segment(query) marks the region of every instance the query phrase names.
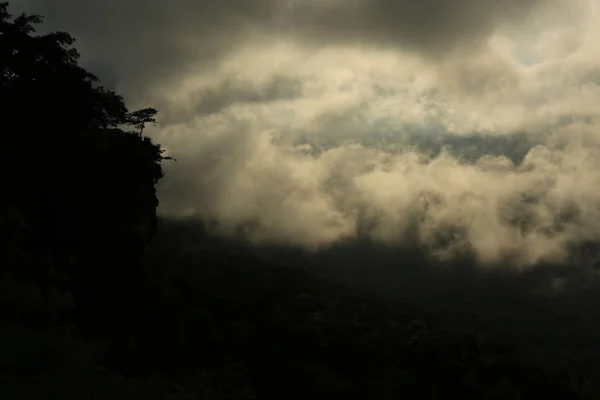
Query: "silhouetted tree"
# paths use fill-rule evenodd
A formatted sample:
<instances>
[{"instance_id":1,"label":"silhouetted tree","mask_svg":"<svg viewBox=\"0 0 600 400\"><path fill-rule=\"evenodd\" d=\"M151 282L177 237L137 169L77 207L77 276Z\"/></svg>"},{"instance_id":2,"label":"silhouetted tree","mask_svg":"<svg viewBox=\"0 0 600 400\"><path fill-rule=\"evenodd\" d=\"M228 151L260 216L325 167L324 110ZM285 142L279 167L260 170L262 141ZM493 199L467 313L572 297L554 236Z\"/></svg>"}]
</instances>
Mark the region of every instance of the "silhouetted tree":
<instances>
[{"instance_id":1,"label":"silhouetted tree","mask_svg":"<svg viewBox=\"0 0 600 400\"><path fill-rule=\"evenodd\" d=\"M156 124L155 116L158 112L153 108L146 108L139 110L135 111L129 114L128 119L129 117L129 123L133 125L140 130L139 135L141 136L146 123L151 123Z\"/></svg>"},{"instance_id":2,"label":"silhouetted tree","mask_svg":"<svg viewBox=\"0 0 600 400\"><path fill-rule=\"evenodd\" d=\"M14 203L36 194L47 202L43 192L58 192L57 187L62 185L64 190L75 179L85 183L105 175L106 180L118 181L123 174L131 180L146 180L156 183L163 175L161 161L165 159L162 149L150 140L129 140L126 132L119 130L120 136L104 133L107 129L131 126L139 130L140 137L146 123L155 123L156 109L148 108L130 112L125 105L122 96L99 85L97 77L78 65L79 53L73 48L74 38L63 32L35 35L35 25L42 22L42 16L23 14L14 18L9 14L7 2L1 2L0 7L0 106L2 110L1 140L5 149L1 163L3 183L16 198L3 200Z\"/></svg>"},{"instance_id":3,"label":"silhouetted tree","mask_svg":"<svg viewBox=\"0 0 600 400\"><path fill-rule=\"evenodd\" d=\"M0 140L4 149L0 164L0 176L5 190L0 198L0 206L14 206L27 222L34 251L70 252L77 256L80 265L77 282L80 304L86 299L106 304L106 293L110 293L116 304L125 298L140 279L141 254L156 225L156 207L158 203L154 186L163 176L161 161L166 159L160 146L141 134L147 123L156 123L157 110L151 107L129 112L122 96L99 85L97 77L78 64L80 55L73 46L75 39L67 33L59 32L37 35L34 27L44 20L41 16L24 14L14 17L10 14L7 2L0 2L0 109L2 113Z\"/></svg>"}]
</instances>

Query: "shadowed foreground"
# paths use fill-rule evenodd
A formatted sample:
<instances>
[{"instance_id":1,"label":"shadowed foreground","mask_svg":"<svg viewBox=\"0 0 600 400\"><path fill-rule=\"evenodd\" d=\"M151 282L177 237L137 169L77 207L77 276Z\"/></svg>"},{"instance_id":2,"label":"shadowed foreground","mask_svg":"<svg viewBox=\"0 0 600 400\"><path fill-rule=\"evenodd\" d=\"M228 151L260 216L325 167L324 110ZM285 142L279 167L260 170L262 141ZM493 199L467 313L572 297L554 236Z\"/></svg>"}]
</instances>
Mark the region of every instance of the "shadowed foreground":
<instances>
[{"instance_id":1,"label":"shadowed foreground","mask_svg":"<svg viewBox=\"0 0 600 400\"><path fill-rule=\"evenodd\" d=\"M54 321L54 327L41 327L40 318L51 319L61 299L34 295L35 289L13 280L12 304L19 307L19 324L3 328L2 389L5 398L84 398L90 394L97 399L273 398L396 398L432 399L453 396L461 398L535 399L539 398L578 399L591 391L584 378L574 371L557 371L534 364L521 357L519 349L480 333L454 332L446 329L432 317L404 304L380 300L358 289L350 289L289 266L270 265L246 247L234 242L207 238L196 253L175 253L157 243L139 276L146 284L131 288L131 301L120 314L95 314L86 320L86 331ZM173 233L173 226L163 228Z\"/></svg>"}]
</instances>

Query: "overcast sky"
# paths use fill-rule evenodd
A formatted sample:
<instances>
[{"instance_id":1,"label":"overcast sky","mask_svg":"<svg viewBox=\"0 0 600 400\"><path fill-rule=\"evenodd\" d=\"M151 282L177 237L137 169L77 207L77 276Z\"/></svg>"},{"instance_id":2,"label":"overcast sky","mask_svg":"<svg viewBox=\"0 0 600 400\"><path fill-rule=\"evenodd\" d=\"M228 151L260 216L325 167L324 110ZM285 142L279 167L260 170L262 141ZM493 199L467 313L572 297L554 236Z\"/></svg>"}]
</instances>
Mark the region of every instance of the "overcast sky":
<instances>
[{"instance_id":1,"label":"overcast sky","mask_svg":"<svg viewBox=\"0 0 600 400\"><path fill-rule=\"evenodd\" d=\"M247 221L256 224L251 238L258 241L282 241L314 248L361 233L389 243L415 242L446 258L470 248L484 264L512 259L521 266L544 260L561 260L570 246L600 239L600 31L599 0L127 0L13 0L14 10L46 15L44 30L64 30L74 35L84 63L106 83L124 95L131 108L153 106L160 110L160 125L147 131L179 161L167 165L167 176L160 187L161 214L171 216L197 216L219 220L227 230Z\"/></svg>"}]
</instances>

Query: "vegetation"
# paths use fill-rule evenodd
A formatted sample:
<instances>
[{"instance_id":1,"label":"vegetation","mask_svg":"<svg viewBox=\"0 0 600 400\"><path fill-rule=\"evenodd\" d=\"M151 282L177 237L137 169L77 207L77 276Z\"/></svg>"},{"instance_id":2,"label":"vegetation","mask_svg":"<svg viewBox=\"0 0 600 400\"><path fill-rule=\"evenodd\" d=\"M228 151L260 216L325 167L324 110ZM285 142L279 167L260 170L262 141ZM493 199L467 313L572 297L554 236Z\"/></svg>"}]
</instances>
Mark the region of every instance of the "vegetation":
<instances>
[{"instance_id":1,"label":"vegetation","mask_svg":"<svg viewBox=\"0 0 600 400\"><path fill-rule=\"evenodd\" d=\"M120 96L98 85L95 77L78 65L78 54L69 35L61 32L38 36L33 31L41 16L10 16L7 3L0 3L0 101L4 150L0 172L5 189L0 199L0 397L4 399L299 399L311 398L428 399L446 398L481 399L593 398L581 376L550 372L522 360L514 348L480 334L458 334L444 329L431 317L402 304L392 304L315 277L292 267L280 267L239 244L200 234L191 252L175 251L166 239L154 244L151 258L144 260L145 250L157 227L155 185L162 177L163 150L142 134L145 124L155 122L156 110L150 108L129 112ZM164 225L164 237L176 241L189 236L185 225Z\"/></svg>"}]
</instances>

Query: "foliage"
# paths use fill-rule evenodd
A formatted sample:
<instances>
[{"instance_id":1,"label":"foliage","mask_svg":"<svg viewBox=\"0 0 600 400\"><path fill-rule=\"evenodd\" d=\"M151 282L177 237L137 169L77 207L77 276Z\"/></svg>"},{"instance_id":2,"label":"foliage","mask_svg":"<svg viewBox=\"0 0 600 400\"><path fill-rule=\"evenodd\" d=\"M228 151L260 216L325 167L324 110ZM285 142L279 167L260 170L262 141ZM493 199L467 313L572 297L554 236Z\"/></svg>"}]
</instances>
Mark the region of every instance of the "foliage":
<instances>
[{"instance_id":1,"label":"foliage","mask_svg":"<svg viewBox=\"0 0 600 400\"><path fill-rule=\"evenodd\" d=\"M78 65L79 53L73 48L74 38L63 32L56 32L43 35L34 35L36 25L42 21L42 17L23 15L13 18L8 11L8 3L4 2L0 5L0 106L3 112L2 142L11 152L5 152L2 161L2 174L17 190L24 191L23 183L27 181L30 189L43 181L65 175L77 160L73 160L74 156L86 157L90 152L99 156L86 167L94 167L103 172L115 152L121 150L120 143L113 143L102 136L107 129L131 126L139 130L139 137L146 123L155 123L156 110L151 107L130 112L126 107L122 96L97 84L97 77ZM148 137L135 142L138 151L129 153L128 163L121 160L116 166L121 172L139 164L147 171L150 179L156 183L163 175L160 164L165 158L159 145L154 145ZM84 170L78 170L79 178L86 179ZM120 175L113 175L109 178L117 181ZM138 180L143 182L148 176L139 176ZM67 176L65 180L72 181L75 176ZM147 163L154 164L153 168L146 168Z\"/></svg>"}]
</instances>

